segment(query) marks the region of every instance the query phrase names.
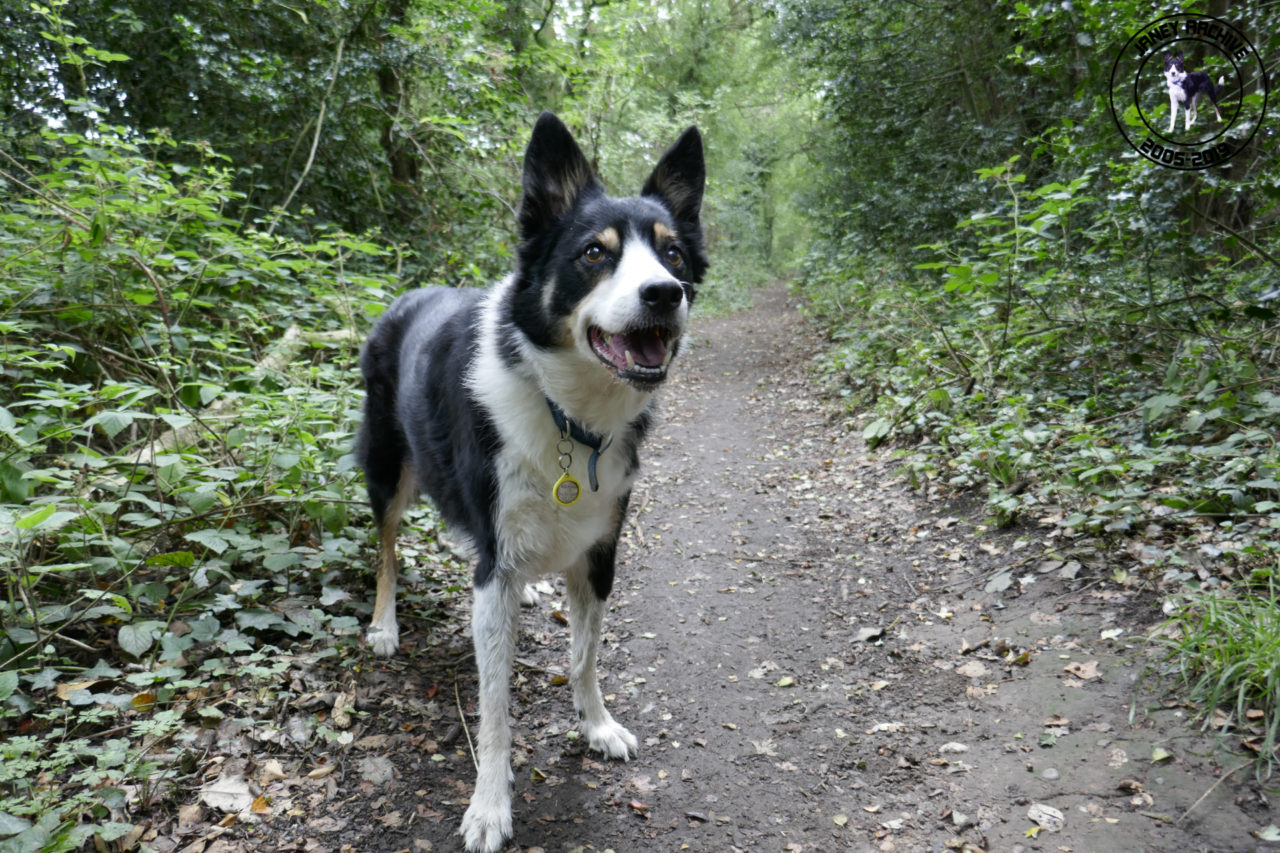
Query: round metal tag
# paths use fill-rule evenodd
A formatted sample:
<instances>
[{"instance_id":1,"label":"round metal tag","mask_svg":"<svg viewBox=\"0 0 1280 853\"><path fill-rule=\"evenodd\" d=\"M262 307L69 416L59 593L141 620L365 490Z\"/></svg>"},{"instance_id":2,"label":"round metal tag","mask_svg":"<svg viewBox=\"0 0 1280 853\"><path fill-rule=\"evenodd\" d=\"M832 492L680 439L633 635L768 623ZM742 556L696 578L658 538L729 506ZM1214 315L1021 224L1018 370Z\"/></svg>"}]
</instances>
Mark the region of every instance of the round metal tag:
<instances>
[{"instance_id":1,"label":"round metal tag","mask_svg":"<svg viewBox=\"0 0 1280 853\"><path fill-rule=\"evenodd\" d=\"M579 498L581 494L581 486L566 470L553 486L553 498L558 505L567 507L573 505Z\"/></svg>"}]
</instances>

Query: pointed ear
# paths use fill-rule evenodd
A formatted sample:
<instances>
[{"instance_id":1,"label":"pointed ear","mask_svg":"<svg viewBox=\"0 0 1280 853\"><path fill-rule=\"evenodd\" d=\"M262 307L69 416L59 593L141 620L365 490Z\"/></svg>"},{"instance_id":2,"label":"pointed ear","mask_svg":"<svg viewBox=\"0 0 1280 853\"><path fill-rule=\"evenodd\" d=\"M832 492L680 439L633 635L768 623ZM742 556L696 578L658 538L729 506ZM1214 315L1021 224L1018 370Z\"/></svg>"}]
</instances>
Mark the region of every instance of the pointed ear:
<instances>
[{"instance_id":1,"label":"pointed ear","mask_svg":"<svg viewBox=\"0 0 1280 853\"><path fill-rule=\"evenodd\" d=\"M705 180L705 164L701 135L696 127L689 127L664 154L643 187L641 195L655 197L664 203L678 221L694 226L698 225Z\"/></svg>"},{"instance_id":2,"label":"pointed ear","mask_svg":"<svg viewBox=\"0 0 1280 853\"><path fill-rule=\"evenodd\" d=\"M594 187L599 190L599 185L589 164L566 125L551 112L543 112L537 121L525 154L522 184L523 192L519 213L522 237L527 240L539 234L571 208L584 190Z\"/></svg>"}]
</instances>

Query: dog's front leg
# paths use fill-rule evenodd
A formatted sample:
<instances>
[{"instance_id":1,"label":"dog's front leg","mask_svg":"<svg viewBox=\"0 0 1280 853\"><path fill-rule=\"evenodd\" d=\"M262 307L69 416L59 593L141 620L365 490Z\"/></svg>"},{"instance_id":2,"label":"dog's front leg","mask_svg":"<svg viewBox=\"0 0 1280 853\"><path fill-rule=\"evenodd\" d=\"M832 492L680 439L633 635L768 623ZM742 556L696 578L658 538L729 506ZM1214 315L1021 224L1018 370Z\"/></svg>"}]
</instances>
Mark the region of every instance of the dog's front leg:
<instances>
[{"instance_id":1,"label":"dog's front leg","mask_svg":"<svg viewBox=\"0 0 1280 853\"><path fill-rule=\"evenodd\" d=\"M1178 101L1176 95L1171 92L1170 95L1170 124L1168 130L1169 134L1175 131L1176 121L1178 114Z\"/></svg>"},{"instance_id":2,"label":"dog's front leg","mask_svg":"<svg viewBox=\"0 0 1280 853\"><path fill-rule=\"evenodd\" d=\"M474 793L459 830L470 853L496 853L512 835L511 789L514 779L511 768L511 734L509 722L509 685L518 619L520 585L507 582L498 571L476 584L472 622L474 647L479 679L479 705L480 721L476 747L478 770Z\"/></svg>"},{"instance_id":3,"label":"dog's front leg","mask_svg":"<svg viewBox=\"0 0 1280 853\"><path fill-rule=\"evenodd\" d=\"M596 671L597 655L608 587L600 587L598 572L606 570L600 563L607 559L607 574L611 584L613 568L613 549L612 545L594 552L567 576L571 638L570 678L575 704L589 747L609 758L626 760L638 753L638 742L634 735L615 721L604 705ZM597 578L597 583L592 582L592 574Z\"/></svg>"}]
</instances>

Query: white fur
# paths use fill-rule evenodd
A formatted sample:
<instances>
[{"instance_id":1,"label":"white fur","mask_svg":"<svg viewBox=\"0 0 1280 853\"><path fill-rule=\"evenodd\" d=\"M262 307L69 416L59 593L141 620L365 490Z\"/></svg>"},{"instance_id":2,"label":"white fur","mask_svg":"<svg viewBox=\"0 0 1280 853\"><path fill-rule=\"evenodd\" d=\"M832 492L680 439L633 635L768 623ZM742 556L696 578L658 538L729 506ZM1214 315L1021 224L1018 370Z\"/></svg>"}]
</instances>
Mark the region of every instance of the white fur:
<instances>
[{"instance_id":1,"label":"white fur","mask_svg":"<svg viewBox=\"0 0 1280 853\"><path fill-rule=\"evenodd\" d=\"M549 397L585 429L607 437L621 433L645 411L651 396L615 378L593 353L586 335L590 325L617 330L629 328L639 304L639 284L668 274L643 240L629 239L617 269L581 306L573 326L574 348L543 351L522 342L520 366L514 370L501 360L499 335L517 333L500 325L499 308L515 279L507 278L489 295L481 309L478 350L465 384L476 401L490 413L501 440L494 469L499 486L496 513L499 555L494 578L475 591L473 630L481 688L477 786L459 831L471 853L496 853L512 830L509 706L509 683L521 593L538 575L565 572L569 589L571 640L570 682L587 744L607 757L626 760L638 752L637 737L615 721L605 707L597 677L596 662L605 605L591 587L586 551L614 533L621 498L630 491L636 473L628 470L628 453L621 447L606 448L597 459L598 491L590 491L588 466L591 449L575 444L570 471L584 489L578 502L565 508L552 500L551 487L561 474L557 444L561 437L546 402ZM687 316L687 300L677 318L682 327Z\"/></svg>"},{"instance_id":2,"label":"white fur","mask_svg":"<svg viewBox=\"0 0 1280 853\"><path fill-rule=\"evenodd\" d=\"M599 284L583 302L574 333L580 348L585 345L587 354L591 356L586 330L589 325L595 325L609 333L630 329L640 323L642 303L639 294L641 287L651 282L674 279L658 258L647 241L632 231L625 236L619 263L610 277ZM673 319L683 327L688 317L688 300L682 300L678 315Z\"/></svg>"}]
</instances>

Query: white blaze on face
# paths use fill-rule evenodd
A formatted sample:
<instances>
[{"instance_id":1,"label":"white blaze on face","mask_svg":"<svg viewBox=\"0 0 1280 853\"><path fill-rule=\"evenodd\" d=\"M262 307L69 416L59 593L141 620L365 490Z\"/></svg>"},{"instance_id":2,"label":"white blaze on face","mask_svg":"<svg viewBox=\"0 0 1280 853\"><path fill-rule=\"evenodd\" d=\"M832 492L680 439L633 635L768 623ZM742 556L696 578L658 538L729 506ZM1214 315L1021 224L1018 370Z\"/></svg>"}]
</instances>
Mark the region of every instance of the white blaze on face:
<instances>
[{"instance_id":1,"label":"white blaze on face","mask_svg":"<svg viewBox=\"0 0 1280 853\"><path fill-rule=\"evenodd\" d=\"M583 304L579 316L578 341L586 343L587 328L593 324L608 334L623 332L651 324L653 320L646 318L640 292L644 285L665 280L675 282L675 278L659 259L648 240L630 230L623 241L619 263L609 277L599 282ZM688 302L684 300L675 314L666 321L679 328L683 328L688 312Z\"/></svg>"}]
</instances>

